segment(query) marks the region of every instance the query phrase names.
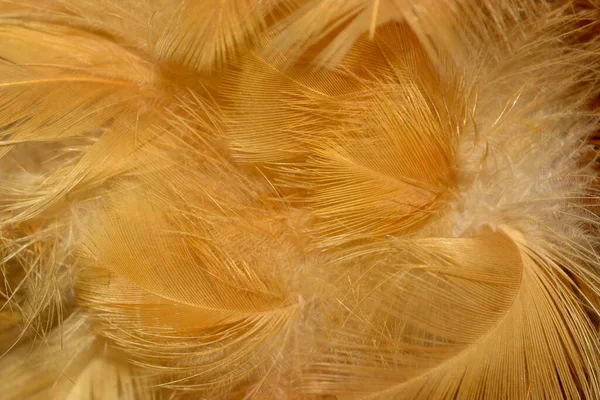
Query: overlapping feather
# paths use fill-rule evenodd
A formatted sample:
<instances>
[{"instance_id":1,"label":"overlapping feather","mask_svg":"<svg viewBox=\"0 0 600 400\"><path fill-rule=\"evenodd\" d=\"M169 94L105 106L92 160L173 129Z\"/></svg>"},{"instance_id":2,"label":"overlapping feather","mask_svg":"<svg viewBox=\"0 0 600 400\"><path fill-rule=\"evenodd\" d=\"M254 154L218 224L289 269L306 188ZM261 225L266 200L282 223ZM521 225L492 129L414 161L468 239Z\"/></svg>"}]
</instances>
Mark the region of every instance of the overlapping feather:
<instances>
[{"instance_id":1,"label":"overlapping feather","mask_svg":"<svg viewBox=\"0 0 600 400\"><path fill-rule=\"evenodd\" d=\"M600 394L597 312L599 289L595 170L582 161L589 151L585 141L597 127L598 113L585 107L598 93L598 39L591 35L595 12L566 3L521 0L483 1L267 1L11 1L0 1L0 156L1 299L0 308L1 391L7 399L164 398L366 399L595 398Z\"/></svg>"}]
</instances>

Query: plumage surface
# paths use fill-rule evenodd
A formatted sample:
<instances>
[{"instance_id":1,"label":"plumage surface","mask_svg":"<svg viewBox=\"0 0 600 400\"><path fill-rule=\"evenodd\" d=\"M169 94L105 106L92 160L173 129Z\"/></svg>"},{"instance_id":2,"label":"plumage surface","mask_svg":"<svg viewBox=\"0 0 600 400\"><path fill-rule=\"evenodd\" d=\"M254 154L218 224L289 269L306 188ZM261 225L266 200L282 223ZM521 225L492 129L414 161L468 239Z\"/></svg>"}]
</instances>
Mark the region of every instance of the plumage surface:
<instances>
[{"instance_id":1,"label":"plumage surface","mask_svg":"<svg viewBox=\"0 0 600 400\"><path fill-rule=\"evenodd\" d=\"M68 0L0 0L0 391L3 399L320 399L594 399L600 397L598 189L595 161L599 112L593 105L600 91L599 9L589 1L479 0L267 0Z\"/></svg>"}]
</instances>

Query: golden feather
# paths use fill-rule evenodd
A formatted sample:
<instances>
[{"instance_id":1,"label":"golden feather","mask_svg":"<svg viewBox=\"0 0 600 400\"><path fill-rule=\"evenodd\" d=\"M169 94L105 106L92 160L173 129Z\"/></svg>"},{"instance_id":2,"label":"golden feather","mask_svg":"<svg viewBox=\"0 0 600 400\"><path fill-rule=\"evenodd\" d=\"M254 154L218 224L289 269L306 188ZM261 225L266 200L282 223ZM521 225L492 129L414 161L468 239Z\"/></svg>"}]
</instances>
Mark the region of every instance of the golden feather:
<instances>
[{"instance_id":1,"label":"golden feather","mask_svg":"<svg viewBox=\"0 0 600 400\"><path fill-rule=\"evenodd\" d=\"M0 0L0 367L3 399L308 399L592 399L600 397L600 278L595 141L600 113L592 107L600 92L600 35L597 5L586 1L477 0L304 0L146 0Z\"/></svg>"}]
</instances>

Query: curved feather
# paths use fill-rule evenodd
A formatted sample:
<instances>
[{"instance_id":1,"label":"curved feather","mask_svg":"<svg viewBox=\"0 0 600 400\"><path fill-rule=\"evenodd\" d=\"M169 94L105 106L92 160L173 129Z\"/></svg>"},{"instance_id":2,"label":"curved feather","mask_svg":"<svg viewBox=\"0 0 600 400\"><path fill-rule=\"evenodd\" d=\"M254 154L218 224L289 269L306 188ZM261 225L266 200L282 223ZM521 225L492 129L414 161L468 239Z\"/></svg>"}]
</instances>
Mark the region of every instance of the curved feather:
<instances>
[{"instance_id":1,"label":"curved feather","mask_svg":"<svg viewBox=\"0 0 600 400\"><path fill-rule=\"evenodd\" d=\"M318 346L329 348L306 369L308 390L317 393L334 393L345 398L452 399L547 397L562 392L567 399L593 395L598 390L597 361L598 346L592 343L596 334L569 282L558 277L563 274L556 260L540 247L530 243L519 233L485 233L479 237L460 239L429 238L413 241L400 240L364 250L354 269L340 268L338 282L346 282L326 306L330 311L332 331L317 340ZM338 311L331 310L336 302Z\"/></svg>"},{"instance_id":2,"label":"curved feather","mask_svg":"<svg viewBox=\"0 0 600 400\"><path fill-rule=\"evenodd\" d=\"M146 191L144 197L152 201L121 197L101 215L101 219L91 224L84 248L92 268L82 271L78 285L82 304L103 321L105 333L142 365L161 373L169 386L186 388L193 387L207 396L216 396L228 387L244 382L265 380L290 362L271 355L275 352L285 352L291 345L303 304L298 288L298 278L294 271L303 258L285 230L285 219L281 219L282 226L275 226L266 211L256 210L255 219L249 219L249 208L230 207L218 194L199 193L198 201L189 205L184 202L190 195L178 201L169 188L158 198L156 191ZM169 205L163 203L163 195L170 192ZM172 188L181 194L183 187Z\"/></svg>"}]
</instances>

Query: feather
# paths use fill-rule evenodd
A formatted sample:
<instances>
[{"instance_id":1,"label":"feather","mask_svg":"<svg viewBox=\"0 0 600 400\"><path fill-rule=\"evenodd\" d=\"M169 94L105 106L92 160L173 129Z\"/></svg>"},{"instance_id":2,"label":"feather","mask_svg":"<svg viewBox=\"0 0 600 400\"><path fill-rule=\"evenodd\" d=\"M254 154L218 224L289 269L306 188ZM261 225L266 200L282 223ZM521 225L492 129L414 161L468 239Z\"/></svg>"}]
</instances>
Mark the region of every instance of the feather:
<instances>
[{"instance_id":1,"label":"feather","mask_svg":"<svg viewBox=\"0 0 600 400\"><path fill-rule=\"evenodd\" d=\"M67 197L81 198L85 185L97 186L112 176L128 171L124 157L138 147L136 137L125 138L114 128L123 124L145 126L140 120L141 112L155 101L151 86L154 75L148 63L130 54L117 44L91 33L50 21L24 17L22 4L3 15L1 32L2 52L0 75L2 142L0 153L2 160L2 197L1 201L3 234L1 247L2 261L2 311L13 313L2 348L3 353L14 348L19 341L42 339L67 317L72 309L73 271L73 244L77 239L82 212L91 203L69 202ZM112 158L112 168L105 169L102 162ZM139 134L139 143L146 140L145 134ZM94 198L88 192L82 198ZM80 194L72 195L77 188Z\"/></svg>"},{"instance_id":2,"label":"feather","mask_svg":"<svg viewBox=\"0 0 600 400\"><path fill-rule=\"evenodd\" d=\"M37 346L32 357L27 357L29 349L25 347L5 358L1 362L6 380L4 384L6 399L39 399L58 398L70 400L77 399L114 399L120 396L133 399L139 398L141 381L135 379L130 367L120 362L113 352L107 352L89 328L89 322L82 314L77 313L68 317L64 322L63 329L55 332L47 337L43 346Z\"/></svg>"},{"instance_id":3,"label":"feather","mask_svg":"<svg viewBox=\"0 0 600 400\"><path fill-rule=\"evenodd\" d=\"M91 223L83 246L93 268L83 271L78 284L83 304L104 320L107 334L142 365L166 376L167 384L174 387L194 387L207 396L215 396L226 387L233 387L242 381L266 379L284 361L272 356L278 352L283 353L290 344L292 332L302 309L302 300L294 290L297 286L296 278L287 268L298 263L301 256L290 239L286 240L286 230L272 225L273 218L258 208L254 219L249 219L250 205L245 209L230 208L225 201L208 192L191 205L176 201L170 205L144 204L134 193L127 199L121 195L99 220ZM163 192L155 201L160 204L163 198L175 199L172 190L177 190L186 200L190 198L180 186ZM149 190L143 198L153 199L158 195ZM132 345L131 337L143 341ZM114 321L118 321L118 330L114 329ZM280 223L286 224L283 216Z\"/></svg>"},{"instance_id":4,"label":"feather","mask_svg":"<svg viewBox=\"0 0 600 400\"><path fill-rule=\"evenodd\" d=\"M90 33L102 34L109 37L116 42L126 43L131 48L147 51L152 48L177 6L177 1L167 0L146 0L142 2L134 0L55 0L48 2L44 2L37 0L1 0L0 7L6 17L51 22L64 26L71 26Z\"/></svg>"},{"instance_id":5,"label":"feather","mask_svg":"<svg viewBox=\"0 0 600 400\"><path fill-rule=\"evenodd\" d=\"M592 338L596 335L570 285L559 278L564 273L557 262L542 249L524 242L523 237L508 230L504 233L485 232L479 237L453 239L429 238L412 241L396 241L366 248L359 260L348 260L352 267L343 266L335 285L337 289L326 308L332 329L325 335L316 339L317 346L327 347L306 371L308 391L335 393L346 398L396 398L400 399L459 398L524 398L528 395L541 397L564 393L567 398L587 397L597 392L598 378L585 372L597 370L596 355L598 350Z\"/></svg>"},{"instance_id":6,"label":"feather","mask_svg":"<svg viewBox=\"0 0 600 400\"><path fill-rule=\"evenodd\" d=\"M598 191L595 144L600 114L589 106L597 100L600 65L597 8L584 2L517 0L349 0L219 0L201 1L181 0L0 0L0 374L0 391L7 399L309 399L451 399L596 398L600 396Z\"/></svg>"},{"instance_id":7,"label":"feather","mask_svg":"<svg viewBox=\"0 0 600 400\"><path fill-rule=\"evenodd\" d=\"M324 43L317 56L318 64L324 66L338 64L355 42L368 30L373 37L376 25L382 25L390 21L399 21L403 18L399 11L398 6L394 0L365 0L335 1L312 0L295 9L280 22L277 29L281 32L273 42L271 47L267 50L267 54L284 51L288 51L297 56L314 46Z\"/></svg>"},{"instance_id":8,"label":"feather","mask_svg":"<svg viewBox=\"0 0 600 400\"><path fill-rule=\"evenodd\" d=\"M179 4L162 33L156 44L155 52L159 59L188 67L199 72L209 72L215 68L221 67L246 45L255 40L258 35L263 32L280 11L293 6L293 0L268 0L264 1L242 0L216 0L198 1L182 0Z\"/></svg>"}]
</instances>

